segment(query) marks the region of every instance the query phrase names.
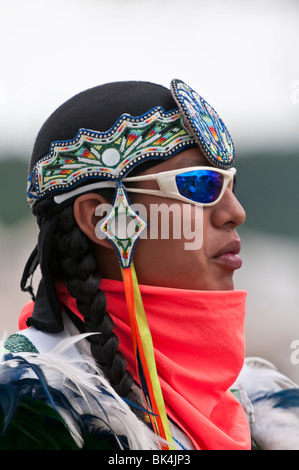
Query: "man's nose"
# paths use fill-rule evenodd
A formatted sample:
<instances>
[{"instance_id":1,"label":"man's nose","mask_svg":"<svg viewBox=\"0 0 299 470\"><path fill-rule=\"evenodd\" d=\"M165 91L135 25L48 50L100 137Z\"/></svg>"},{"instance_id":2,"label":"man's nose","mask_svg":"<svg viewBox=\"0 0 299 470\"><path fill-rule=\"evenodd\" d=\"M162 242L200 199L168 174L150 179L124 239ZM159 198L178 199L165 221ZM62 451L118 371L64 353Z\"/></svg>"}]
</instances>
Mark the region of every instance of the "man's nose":
<instances>
[{"instance_id":1,"label":"man's nose","mask_svg":"<svg viewBox=\"0 0 299 470\"><path fill-rule=\"evenodd\" d=\"M231 224L234 228L243 224L246 218L246 213L243 207L236 197L232 190L228 187L225 192L220 202L215 206L214 217L214 223L218 226L222 226L226 224Z\"/></svg>"}]
</instances>

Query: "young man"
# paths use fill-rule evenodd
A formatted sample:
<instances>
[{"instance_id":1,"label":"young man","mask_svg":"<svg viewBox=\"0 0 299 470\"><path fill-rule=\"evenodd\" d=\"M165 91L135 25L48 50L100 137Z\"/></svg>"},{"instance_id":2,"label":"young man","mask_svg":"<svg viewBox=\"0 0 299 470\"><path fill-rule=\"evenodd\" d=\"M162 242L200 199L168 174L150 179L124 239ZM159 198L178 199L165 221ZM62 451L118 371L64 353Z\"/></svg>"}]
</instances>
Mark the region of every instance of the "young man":
<instances>
[{"instance_id":1,"label":"young man","mask_svg":"<svg viewBox=\"0 0 299 470\"><path fill-rule=\"evenodd\" d=\"M250 449L251 441L248 419L243 406L230 389L238 377L244 362L244 323L246 292L234 290L233 273L241 267L240 244L236 229L245 219L245 213L235 196L234 147L226 127L215 111L198 94L182 81L173 79L170 90L155 84L140 82L118 82L90 89L69 100L51 115L39 133L32 154L28 184L28 201L40 228L38 243L26 265L21 285L33 295L33 301L20 318L21 331L8 339L5 345L7 351L25 355L38 377L24 387L22 380L9 380L18 391L18 411L23 401L41 396L44 403L64 418L75 444L55 442L56 446L103 447L134 449ZM36 298L27 282L39 263L42 275ZM42 449L50 445L44 435L26 443L38 442ZM19 361L10 355L1 365L5 369ZM21 360L18 369L18 377L28 372ZM7 421L8 439L14 422L10 416Z\"/></svg>"}]
</instances>

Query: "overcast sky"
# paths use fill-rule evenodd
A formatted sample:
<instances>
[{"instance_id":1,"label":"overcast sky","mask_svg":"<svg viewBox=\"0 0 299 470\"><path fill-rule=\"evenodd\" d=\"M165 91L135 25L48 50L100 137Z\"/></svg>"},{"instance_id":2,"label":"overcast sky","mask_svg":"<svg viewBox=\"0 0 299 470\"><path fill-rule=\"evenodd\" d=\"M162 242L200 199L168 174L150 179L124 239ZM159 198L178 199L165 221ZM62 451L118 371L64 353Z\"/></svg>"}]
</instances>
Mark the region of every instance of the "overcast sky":
<instances>
[{"instance_id":1,"label":"overcast sky","mask_svg":"<svg viewBox=\"0 0 299 470\"><path fill-rule=\"evenodd\" d=\"M229 128L237 147L256 146L299 146L299 0L0 0L0 156L9 151L24 149L24 153L30 153L36 134L48 115L67 99L79 91L109 81L132 79L150 80L168 86L172 78L180 78L197 90L219 113Z\"/></svg>"}]
</instances>

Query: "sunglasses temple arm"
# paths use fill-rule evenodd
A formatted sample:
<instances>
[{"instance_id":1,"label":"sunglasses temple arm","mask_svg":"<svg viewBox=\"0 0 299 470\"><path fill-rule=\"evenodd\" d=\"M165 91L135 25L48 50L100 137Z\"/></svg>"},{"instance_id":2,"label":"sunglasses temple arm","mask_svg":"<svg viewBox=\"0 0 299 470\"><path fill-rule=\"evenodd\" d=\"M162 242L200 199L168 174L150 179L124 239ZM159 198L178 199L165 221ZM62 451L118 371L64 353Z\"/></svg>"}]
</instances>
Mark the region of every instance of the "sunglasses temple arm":
<instances>
[{"instance_id":1,"label":"sunglasses temple arm","mask_svg":"<svg viewBox=\"0 0 299 470\"><path fill-rule=\"evenodd\" d=\"M133 188L128 188L125 186L124 186L127 192L131 192L145 194L161 196L164 195L161 190L157 189L156 190L152 189Z\"/></svg>"},{"instance_id":2,"label":"sunglasses temple arm","mask_svg":"<svg viewBox=\"0 0 299 470\"><path fill-rule=\"evenodd\" d=\"M129 177L123 179L123 182L134 182L145 181L149 181L156 180L156 174L148 174L150 175L145 175Z\"/></svg>"},{"instance_id":3,"label":"sunglasses temple arm","mask_svg":"<svg viewBox=\"0 0 299 470\"><path fill-rule=\"evenodd\" d=\"M144 181L156 181L160 187L159 181L156 174L150 174L148 175L144 175L133 177L124 178L123 182L126 183ZM150 189L134 188L126 187L126 185L124 185L125 188L127 192L131 192L144 194L155 195L160 196L164 194L162 190L160 189Z\"/></svg>"}]
</instances>

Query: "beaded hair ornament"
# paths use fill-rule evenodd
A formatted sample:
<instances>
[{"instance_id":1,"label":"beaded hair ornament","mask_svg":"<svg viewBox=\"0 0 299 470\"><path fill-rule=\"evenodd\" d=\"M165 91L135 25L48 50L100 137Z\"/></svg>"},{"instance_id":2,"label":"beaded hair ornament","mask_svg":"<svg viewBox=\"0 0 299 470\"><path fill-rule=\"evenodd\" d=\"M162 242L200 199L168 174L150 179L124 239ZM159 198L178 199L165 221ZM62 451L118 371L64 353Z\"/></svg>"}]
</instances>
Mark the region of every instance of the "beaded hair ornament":
<instances>
[{"instance_id":1,"label":"beaded hair ornament","mask_svg":"<svg viewBox=\"0 0 299 470\"><path fill-rule=\"evenodd\" d=\"M135 244L146 227L146 222L132 209L122 182L126 175L140 163L153 159L168 159L185 149L198 146L213 166L226 169L230 168L234 160L234 147L229 134L224 124L213 108L189 86L180 80L172 80L171 85L171 92L178 106L174 111L166 112L159 106L138 117L123 114L108 132L101 132L82 128L72 140L53 142L47 155L35 164L28 180L27 197L29 205L32 209L39 200L52 196L57 205L72 197L88 191L104 188L115 188L114 201L106 217L96 225L96 236L104 236L112 243L117 252L121 268L134 348L136 367L147 411L154 431L169 443L164 446L172 446L172 439L155 362L153 344L142 301L132 258ZM130 221L131 230L116 230L118 220L121 216Z\"/></svg>"}]
</instances>

